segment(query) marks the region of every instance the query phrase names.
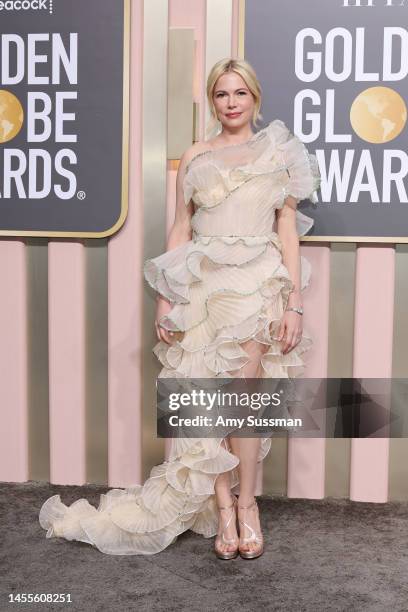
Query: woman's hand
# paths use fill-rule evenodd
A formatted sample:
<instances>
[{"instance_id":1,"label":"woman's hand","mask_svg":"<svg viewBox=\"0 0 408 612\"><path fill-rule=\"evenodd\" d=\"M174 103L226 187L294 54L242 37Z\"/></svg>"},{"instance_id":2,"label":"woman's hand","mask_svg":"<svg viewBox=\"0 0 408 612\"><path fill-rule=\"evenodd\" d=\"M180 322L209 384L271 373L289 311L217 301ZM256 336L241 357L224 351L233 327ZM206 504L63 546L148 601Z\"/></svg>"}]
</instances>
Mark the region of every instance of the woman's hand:
<instances>
[{"instance_id":1,"label":"woman's hand","mask_svg":"<svg viewBox=\"0 0 408 612\"><path fill-rule=\"evenodd\" d=\"M280 341L283 340L282 349L282 353L284 354L291 351L300 341L302 337L303 328L302 315L294 311L285 311L282 318L276 338L274 338Z\"/></svg>"},{"instance_id":2,"label":"woman's hand","mask_svg":"<svg viewBox=\"0 0 408 612\"><path fill-rule=\"evenodd\" d=\"M169 313L172 308L171 303L163 297L159 296L156 301L156 308L155 327L158 340L161 340L169 344L171 343L174 338L174 333L165 329L159 325L159 320L165 315Z\"/></svg>"}]
</instances>

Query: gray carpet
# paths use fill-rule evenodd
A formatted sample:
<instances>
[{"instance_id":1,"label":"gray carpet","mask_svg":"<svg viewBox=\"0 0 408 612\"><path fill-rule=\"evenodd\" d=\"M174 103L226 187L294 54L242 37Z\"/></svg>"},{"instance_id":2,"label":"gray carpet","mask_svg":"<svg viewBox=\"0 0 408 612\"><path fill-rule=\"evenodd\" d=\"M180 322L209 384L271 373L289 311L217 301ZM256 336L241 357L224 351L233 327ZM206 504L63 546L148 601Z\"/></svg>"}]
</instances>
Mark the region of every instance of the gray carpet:
<instances>
[{"instance_id":1,"label":"gray carpet","mask_svg":"<svg viewBox=\"0 0 408 612\"><path fill-rule=\"evenodd\" d=\"M38 522L38 513L42 503L50 495L60 493L63 502L68 504L83 496L97 507L100 493L106 492L106 487L53 486L43 483L30 482L24 484L0 483L0 612L20 610L125 611L234 611L282 610L293 612L339 611L406 612L408 607L408 504L395 502L384 504L359 503L335 499L307 500L266 497L259 498L266 548L264 555L255 560L217 561L212 551L213 540L188 532L180 535L177 542L158 555L121 557L104 555L90 545L58 539L47 539ZM8 593L71 593L73 604L9 604Z\"/></svg>"}]
</instances>

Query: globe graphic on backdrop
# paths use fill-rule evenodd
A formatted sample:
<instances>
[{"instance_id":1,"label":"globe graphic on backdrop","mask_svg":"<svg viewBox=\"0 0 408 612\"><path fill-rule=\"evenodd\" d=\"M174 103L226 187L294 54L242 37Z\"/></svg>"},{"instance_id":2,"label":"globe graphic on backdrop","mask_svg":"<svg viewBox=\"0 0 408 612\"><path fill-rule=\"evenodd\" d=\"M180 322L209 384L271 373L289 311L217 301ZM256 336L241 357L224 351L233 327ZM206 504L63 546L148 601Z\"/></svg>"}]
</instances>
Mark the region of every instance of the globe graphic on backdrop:
<instances>
[{"instance_id":1,"label":"globe graphic on backdrop","mask_svg":"<svg viewBox=\"0 0 408 612\"><path fill-rule=\"evenodd\" d=\"M350 120L354 131L360 138L368 142L380 144L388 142L394 139L401 133L405 126L407 119L407 109L404 100L397 92L390 88L379 86L369 88L360 93L353 101L350 112Z\"/></svg>"},{"instance_id":2,"label":"globe graphic on backdrop","mask_svg":"<svg viewBox=\"0 0 408 612\"><path fill-rule=\"evenodd\" d=\"M21 104L18 98L13 94L6 90L0 90L0 143L4 143L9 141L15 137L21 130L24 118L24 112Z\"/></svg>"}]
</instances>

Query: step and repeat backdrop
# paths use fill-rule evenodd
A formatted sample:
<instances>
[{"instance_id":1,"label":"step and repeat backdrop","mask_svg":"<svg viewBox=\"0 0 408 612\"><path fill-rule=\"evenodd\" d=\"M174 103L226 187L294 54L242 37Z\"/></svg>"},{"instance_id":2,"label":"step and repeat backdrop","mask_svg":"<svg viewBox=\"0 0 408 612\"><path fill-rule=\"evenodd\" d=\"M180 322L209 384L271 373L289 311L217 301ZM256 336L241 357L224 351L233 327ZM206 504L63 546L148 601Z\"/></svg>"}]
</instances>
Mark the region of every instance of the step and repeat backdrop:
<instances>
[{"instance_id":1,"label":"step and repeat backdrop","mask_svg":"<svg viewBox=\"0 0 408 612\"><path fill-rule=\"evenodd\" d=\"M309 239L399 242L408 242L408 164L407 111L405 97L408 69L408 32L406 22L408 7L402 0L325 0L323 11L321 0L274 2L259 0L245 4L245 58L254 65L264 89L263 110L265 119L279 118L285 121L317 157L322 177L318 204L302 203L315 222ZM12 0L0 3L1 30L0 61L0 235L27 235L100 237L112 234L123 225L127 210L128 135L128 28L127 1L93 0L75 4L67 0Z\"/></svg>"},{"instance_id":2,"label":"step and repeat backdrop","mask_svg":"<svg viewBox=\"0 0 408 612\"><path fill-rule=\"evenodd\" d=\"M407 109L406 105L408 65L408 3L401 0L291 0L280 1L258 0L245 3L245 57L255 68L263 88L263 114L265 119L281 118L317 157L322 177L318 204L306 202L301 206L315 221L310 239L363 241L370 237L376 242L408 242L408 160Z\"/></svg>"},{"instance_id":3,"label":"step and repeat backdrop","mask_svg":"<svg viewBox=\"0 0 408 612\"><path fill-rule=\"evenodd\" d=\"M129 26L128 3L120 0L88 0L81 2L66 0L18 0L0 2L0 235L103 237L115 233L125 221L127 209L128 114Z\"/></svg>"}]
</instances>

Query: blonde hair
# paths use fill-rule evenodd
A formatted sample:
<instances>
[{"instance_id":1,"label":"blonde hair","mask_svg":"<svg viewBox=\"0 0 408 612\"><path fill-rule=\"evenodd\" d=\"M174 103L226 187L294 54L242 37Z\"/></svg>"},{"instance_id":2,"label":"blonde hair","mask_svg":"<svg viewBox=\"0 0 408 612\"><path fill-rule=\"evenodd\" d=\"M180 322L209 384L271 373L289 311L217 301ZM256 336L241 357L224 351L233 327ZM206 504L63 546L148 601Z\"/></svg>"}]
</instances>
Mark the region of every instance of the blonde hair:
<instances>
[{"instance_id":1,"label":"blonde hair","mask_svg":"<svg viewBox=\"0 0 408 612\"><path fill-rule=\"evenodd\" d=\"M213 93L216 82L221 75L230 72L235 72L240 75L245 82L253 97L255 102L252 120L255 127L257 127L257 120L263 118L260 112L262 97L262 90L254 69L246 60L229 58L224 58L216 63L212 68L208 77L206 90L207 98L211 114L211 118L207 130L207 134L213 132L217 126L218 120L213 99Z\"/></svg>"}]
</instances>

